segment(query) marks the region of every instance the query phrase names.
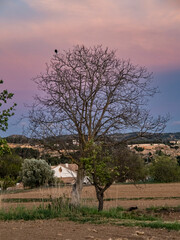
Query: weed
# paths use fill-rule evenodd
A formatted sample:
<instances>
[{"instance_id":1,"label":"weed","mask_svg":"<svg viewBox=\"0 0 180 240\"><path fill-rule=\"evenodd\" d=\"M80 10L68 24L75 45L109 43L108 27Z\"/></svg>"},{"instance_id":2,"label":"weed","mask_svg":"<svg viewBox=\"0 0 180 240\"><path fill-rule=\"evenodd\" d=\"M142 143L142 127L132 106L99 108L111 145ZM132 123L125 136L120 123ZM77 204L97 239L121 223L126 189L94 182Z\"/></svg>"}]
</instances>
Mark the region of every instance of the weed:
<instances>
[{"instance_id":1,"label":"weed","mask_svg":"<svg viewBox=\"0 0 180 240\"><path fill-rule=\"evenodd\" d=\"M146 211L149 212L153 212L157 213L164 212L180 212L180 206L172 207L167 206L159 207L153 207L155 206L147 208L146 207Z\"/></svg>"}]
</instances>

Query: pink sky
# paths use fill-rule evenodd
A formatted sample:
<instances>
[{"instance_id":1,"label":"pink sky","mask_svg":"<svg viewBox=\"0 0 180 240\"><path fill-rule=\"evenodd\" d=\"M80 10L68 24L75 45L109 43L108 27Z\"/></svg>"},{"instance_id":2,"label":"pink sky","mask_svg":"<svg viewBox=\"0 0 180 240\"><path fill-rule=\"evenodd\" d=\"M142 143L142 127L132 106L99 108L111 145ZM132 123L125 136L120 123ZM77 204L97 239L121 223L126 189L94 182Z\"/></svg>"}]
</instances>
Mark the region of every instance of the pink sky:
<instances>
[{"instance_id":1,"label":"pink sky","mask_svg":"<svg viewBox=\"0 0 180 240\"><path fill-rule=\"evenodd\" d=\"M31 79L45 69L45 63L49 61L56 47L60 51L69 48L77 44L84 44L88 46L101 44L105 47L107 46L113 49L117 49L117 55L121 58L130 58L134 63L147 66L151 72L157 73L170 72L180 70L180 0L37 0L2 0L0 3L0 27L1 31L0 44L0 78L3 78L5 82L4 86L15 93L15 99L18 103L19 108L23 108L23 102L31 102L36 88ZM180 121L180 115L179 117L176 122Z\"/></svg>"}]
</instances>

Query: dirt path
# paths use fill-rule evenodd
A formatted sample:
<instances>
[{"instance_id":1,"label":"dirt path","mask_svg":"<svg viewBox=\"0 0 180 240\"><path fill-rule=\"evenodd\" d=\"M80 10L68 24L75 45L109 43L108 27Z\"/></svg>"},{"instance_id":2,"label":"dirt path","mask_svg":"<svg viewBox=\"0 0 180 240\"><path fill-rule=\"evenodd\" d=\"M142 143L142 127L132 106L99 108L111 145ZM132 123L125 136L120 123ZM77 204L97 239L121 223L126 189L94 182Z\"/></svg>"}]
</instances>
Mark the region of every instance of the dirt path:
<instances>
[{"instance_id":1,"label":"dirt path","mask_svg":"<svg viewBox=\"0 0 180 240\"><path fill-rule=\"evenodd\" d=\"M106 240L138 240L142 239L151 240L176 240L180 239L180 233L175 231L168 231L164 229L156 229L133 227L122 227L107 225L78 224L73 222L64 222L56 220L39 220L37 221L10 221L8 222L0 221L0 239L3 240L52 240L83 240L87 239Z\"/></svg>"}]
</instances>

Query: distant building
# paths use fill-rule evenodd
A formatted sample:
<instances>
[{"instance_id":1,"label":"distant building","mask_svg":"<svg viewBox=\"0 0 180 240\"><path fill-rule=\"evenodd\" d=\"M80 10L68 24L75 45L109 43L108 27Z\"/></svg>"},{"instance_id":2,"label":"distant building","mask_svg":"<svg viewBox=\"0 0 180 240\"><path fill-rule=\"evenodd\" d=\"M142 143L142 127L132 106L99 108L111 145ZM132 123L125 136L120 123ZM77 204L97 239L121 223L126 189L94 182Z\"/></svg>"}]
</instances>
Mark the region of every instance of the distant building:
<instances>
[{"instance_id":1,"label":"distant building","mask_svg":"<svg viewBox=\"0 0 180 240\"><path fill-rule=\"evenodd\" d=\"M65 183L70 184L74 184L76 179L77 175L78 166L75 164L71 164L65 163L67 164L60 164L56 166L52 166L51 169L54 170L54 176L58 178L64 182ZM89 183L88 177L85 177L84 182L85 184Z\"/></svg>"},{"instance_id":2,"label":"distant building","mask_svg":"<svg viewBox=\"0 0 180 240\"><path fill-rule=\"evenodd\" d=\"M60 164L56 166L52 166L51 169L54 170L54 176L61 179L64 183L68 183L73 184L75 181L75 179L77 175L78 166L75 164Z\"/></svg>"},{"instance_id":3,"label":"distant building","mask_svg":"<svg viewBox=\"0 0 180 240\"><path fill-rule=\"evenodd\" d=\"M180 144L180 140L176 140L174 141L170 141L171 144Z\"/></svg>"},{"instance_id":4,"label":"distant building","mask_svg":"<svg viewBox=\"0 0 180 240\"><path fill-rule=\"evenodd\" d=\"M78 141L74 139L75 140L72 140L73 145L79 146L79 141Z\"/></svg>"}]
</instances>

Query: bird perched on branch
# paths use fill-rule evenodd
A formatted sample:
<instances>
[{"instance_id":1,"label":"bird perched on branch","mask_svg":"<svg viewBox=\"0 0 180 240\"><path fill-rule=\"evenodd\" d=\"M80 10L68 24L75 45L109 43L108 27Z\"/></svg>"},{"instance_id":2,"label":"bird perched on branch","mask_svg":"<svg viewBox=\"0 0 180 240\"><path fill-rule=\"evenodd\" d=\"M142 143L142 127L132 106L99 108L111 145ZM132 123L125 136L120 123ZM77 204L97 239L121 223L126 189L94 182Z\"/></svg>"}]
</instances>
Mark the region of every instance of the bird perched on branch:
<instances>
[{"instance_id":1,"label":"bird perched on branch","mask_svg":"<svg viewBox=\"0 0 180 240\"><path fill-rule=\"evenodd\" d=\"M54 51L57 55L58 51L56 48Z\"/></svg>"}]
</instances>

